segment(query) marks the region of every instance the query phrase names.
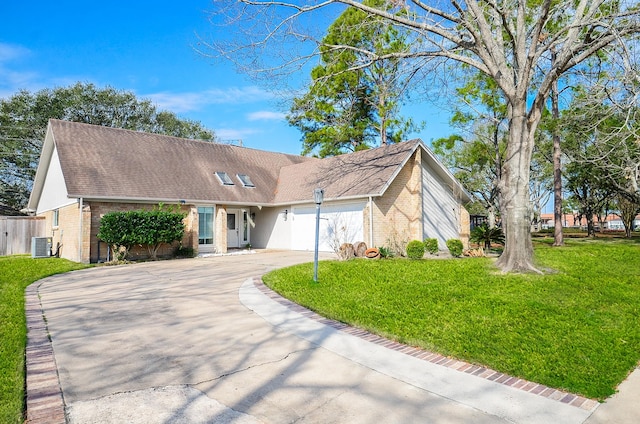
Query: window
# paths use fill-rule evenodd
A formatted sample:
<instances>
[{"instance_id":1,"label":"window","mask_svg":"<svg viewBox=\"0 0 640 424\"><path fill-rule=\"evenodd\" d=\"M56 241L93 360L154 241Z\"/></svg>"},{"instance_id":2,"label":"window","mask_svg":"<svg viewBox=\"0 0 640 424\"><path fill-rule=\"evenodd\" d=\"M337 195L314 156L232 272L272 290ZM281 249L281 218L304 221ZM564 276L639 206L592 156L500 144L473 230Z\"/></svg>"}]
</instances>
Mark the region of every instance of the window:
<instances>
[{"instance_id":1,"label":"window","mask_svg":"<svg viewBox=\"0 0 640 424\"><path fill-rule=\"evenodd\" d=\"M255 186L252 182L249 176L245 174L237 174L238 179L240 180L244 187L255 187Z\"/></svg>"},{"instance_id":2,"label":"window","mask_svg":"<svg viewBox=\"0 0 640 424\"><path fill-rule=\"evenodd\" d=\"M56 208L53 212L52 222L52 226L54 227L58 227L59 225L59 210L57 209Z\"/></svg>"},{"instance_id":3,"label":"window","mask_svg":"<svg viewBox=\"0 0 640 424\"><path fill-rule=\"evenodd\" d=\"M214 207L198 207L199 225L199 236L198 243L201 245L210 245L214 243L213 237L214 235Z\"/></svg>"},{"instance_id":4,"label":"window","mask_svg":"<svg viewBox=\"0 0 640 424\"><path fill-rule=\"evenodd\" d=\"M227 173L225 172L217 171L219 172L215 172L216 175L220 181L223 185L234 185L233 181L231 179Z\"/></svg>"},{"instance_id":5,"label":"window","mask_svg":"<svg viewBox=\"0 0 640 424\"><path fill-rule=\"evenodd\" d=\"M230 230L237 230L236 223L236 214L234 213L232 214L228 214L227 217L227 229Z\"/></svg>"},{"instance_id":6,"label":"window","mask_svg":"<svg viewBox=\"0 0 640 424\"><path fill-rule=\"evenodd\" d=\"M243 227L243 241L246 242L248 241L248 214L245 210L243 213L243 223L242 221Z\"/></svg>"}]
</instances>

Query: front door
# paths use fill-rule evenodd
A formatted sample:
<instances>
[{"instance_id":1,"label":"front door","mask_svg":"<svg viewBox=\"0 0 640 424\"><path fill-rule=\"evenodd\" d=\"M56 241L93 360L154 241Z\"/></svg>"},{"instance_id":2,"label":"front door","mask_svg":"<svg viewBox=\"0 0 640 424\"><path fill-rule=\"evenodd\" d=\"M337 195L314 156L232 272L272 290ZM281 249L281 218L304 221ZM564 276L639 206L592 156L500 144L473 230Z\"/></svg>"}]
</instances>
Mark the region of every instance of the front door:
<instances>
[{"instance_id":1,"label":"front door","mask_svg":"<svg viewBox=\"0 0 640 424\"><path fill-rule=\"evenodd\" d=\"M249 221L249 214L247 209L228 209L227 214L227 248L245 248L249 243L250 232Z\"/></svg>"},{"instance_id":2,"label":"front door","mask_svg":"<svg viewBox=\"0 0 640 424\"><path fill-rule=\"evenodd\" d=\"M227 248L240 248L240 230L241 226L239 221L241 216L240 211L232 209L227 210Z\"/></svg>"}]
</instances>

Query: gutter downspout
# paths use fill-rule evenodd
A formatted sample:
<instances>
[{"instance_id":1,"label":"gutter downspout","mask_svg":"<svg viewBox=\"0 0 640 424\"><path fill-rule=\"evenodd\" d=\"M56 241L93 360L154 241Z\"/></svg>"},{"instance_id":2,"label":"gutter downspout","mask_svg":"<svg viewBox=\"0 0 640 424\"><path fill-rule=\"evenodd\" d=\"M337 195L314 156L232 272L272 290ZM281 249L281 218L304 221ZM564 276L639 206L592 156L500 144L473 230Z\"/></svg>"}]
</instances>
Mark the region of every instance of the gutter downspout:
<instances>
[{"instance_id":1,"label":"gutter downspout","mask_svg":"<svg viewBox=\"0 0 640 424\"><path fill-rule=\"evenodd\" d=\"M369 246L370 248L374 247L373 238L373 209L372 211L373 205L372 200L372 196L369 196Z\"/></svg>"},{"instance_id":2,"label":"gutter downspout","mask_svg":"<svg viewBox=\"0 0 640 424\"><path fill-rule=\"evenodd\" d=\"M81 196L79 199L79 213L80 215L79 220L78 251L78 261L82 263L82 252L83 230L83 199Z\"/></svg>"}]
</instances>

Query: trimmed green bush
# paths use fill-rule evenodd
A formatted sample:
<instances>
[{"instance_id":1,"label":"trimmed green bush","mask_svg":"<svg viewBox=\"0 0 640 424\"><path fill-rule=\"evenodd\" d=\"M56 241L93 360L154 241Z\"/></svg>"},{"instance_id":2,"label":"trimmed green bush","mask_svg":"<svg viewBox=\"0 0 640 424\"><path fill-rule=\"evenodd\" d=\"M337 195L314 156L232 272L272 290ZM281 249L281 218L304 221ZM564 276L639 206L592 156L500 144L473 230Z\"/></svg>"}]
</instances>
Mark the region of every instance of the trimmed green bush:
<instances>
[{"instance_id":1,"label":"trimmed green bush","mask_svg":"<svg viewBox=\"0 0 640 424\"><path fill-rule=\"evenodd\" d=\"M138 228L139 233L137 238L140 245L147 246L151 259L157 259L157 252L162 244L169 244L175 241L181 240L184 234L185 227L183 221L185 215L172 209L165 209L161 206L150 211L139 211L143 221L143 225Z\"/></svg>"},{"instance_id":2,"label":"trimmed green bush","mask_svg":"<svg viewBox=\"0 0 640 424\"><path fill-rule=\"evenodd\" d=\"M106 214L101 218L99 230L97 236L99 239L110 245L114 256L114 260L125 260L129 251L134 245L139 243L137 239L137 227L142 224L141 219L137 213L133 211L125 212L111 212Z\"/></svg>"},{"instance_id":3,"label":"trimmed green bush","mask_svg":"<svg viewBox=\"0 0 640 424\"><path fill-rule=\"evenodd\" d=\"M425 253L425 247L423 242L419 240L411 240L407 245L406 249L407 257L411 259L422 259Z\"/></svg>"},{"instance_id":4,"label":"trimmed green bush","mask_svg":"<svg viewBox=\"0 0 640 424\"><path fill-rule=\"evenodd\" d=\"M429 254L433 255L437 254L439 250L438 245L438 240L435 238L428 238L424 240L425 251L426 250Z\"/></svg>"},{"instance_id":5,"label":"trimmed green bush","mask_svg":"<svg viewBox=\"0 0 640 424\"><path fill-rule=\"evenodd\" d=\"M450 239L446 241L447 248L448 248L451 255L455 257L459 257L462 255L463 251L463 246L462 242L458 239Z\"/></svg>"},{"instance_id":6,"label":"trimmed green bush","mask_svg":"<svg viewBox=\"0 0 640 424\"><path fill-rule=\"evenodd\" d=\"M165 209L160 205L152 210L142 210L122 212L111 212L106 214L101 218L99 231L97 235L99 239L110 245L114 254L114 260L125 260L131 248L135 245L146 246L152 259L156 259L159 247L163 244L169 244L182 238L184 234L184 213L176 212L173 208Z\"/></svg>"}]
</instances>

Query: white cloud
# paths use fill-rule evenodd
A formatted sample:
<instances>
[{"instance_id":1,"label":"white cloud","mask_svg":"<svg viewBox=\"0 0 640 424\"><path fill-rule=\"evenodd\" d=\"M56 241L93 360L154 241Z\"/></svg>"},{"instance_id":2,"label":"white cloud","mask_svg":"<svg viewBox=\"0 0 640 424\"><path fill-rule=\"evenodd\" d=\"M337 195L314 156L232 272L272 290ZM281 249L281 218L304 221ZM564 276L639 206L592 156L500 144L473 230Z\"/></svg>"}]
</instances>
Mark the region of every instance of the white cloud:
<instances>
[{"instance_id":1,"label":"white cloud","mask_svg":"<svg viewBox=\"0 0 640 424\"><path fill-rule=\"evenodd\" d=\"M267 91L255 86L248 86L244 87L232 87L221 89L216 88L199 92L188 92L180 93L164 92L154 93L142 96L151 100L161 109L171 110L176 113L181 113L199 110L208 105L219 104L237 104L258 102L272 99L275 96Z\"/></svg>"},{"instance_id":2,"label":"white cloud","mask_svg":"<svg viewBox=\"0 0 640 424\"><path fill-rule=\"evenodd\" d=\"M10 66L12 62L18 61L30 55L31 51L23 46L0 43L0 98L7 98L11 96L21 89L32 89L36 83L38 77L38 73L33 71L21 71L15 70L13 66Z\"/></svg>"},{"instance_id":3,"label":"white cloud","mask_svg":"<svg viewBox=\"0 0 640 424\"><path fill-rule=\"evenodd\" d=\"M173 93L164 92L147 95L140 96L142 97L150 99L160 110L169 110L176 113L182 113L197 110L206 104L201 94L195 93Z\"/></svg>"},{"instance_id":4,"label":"white cloud","mask_svg":"<svg viewBox=\"0 0 640 424\"><path fill-rule=\"evenodd\" d=\"M22 58L31 54L30 50L22 46L9 44L0 42L0 63L14 60Z\"/></svg>"},{"instance_id":5,"label":"white cloud","mask_svg":"<svg viewBox=\"0 0 640 424\"><path fill-rule=\"evenodd\" d=\"M223 141L233 141L246 139L247 137L262 132L258 129L254 128L216 128L215 132L219 139Z\"/></svg>"},{"instance_id":6,"label":"white cloud","mask_svg":"<svg viewBox=\"0 0 640 424\"><path fill-rule=\"evenodd\" d=\"M249 113L246 118L250 121L269 120L275 120L279 121L285 119L285 114L280 112L268 111L256 111L258 112Z\"/></svg>"}]
</instances>

